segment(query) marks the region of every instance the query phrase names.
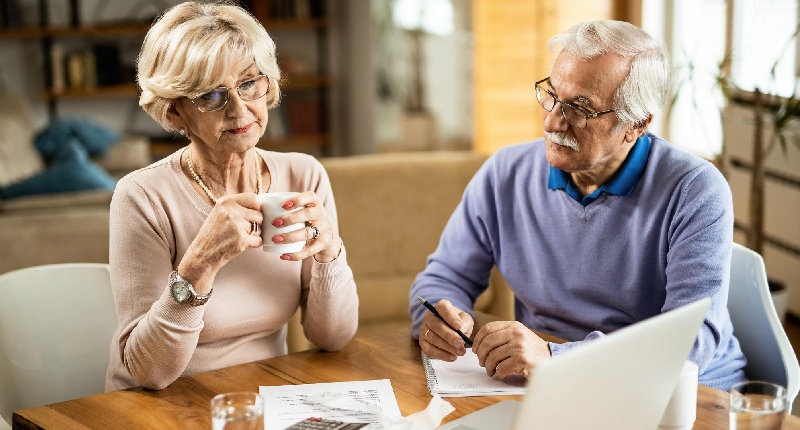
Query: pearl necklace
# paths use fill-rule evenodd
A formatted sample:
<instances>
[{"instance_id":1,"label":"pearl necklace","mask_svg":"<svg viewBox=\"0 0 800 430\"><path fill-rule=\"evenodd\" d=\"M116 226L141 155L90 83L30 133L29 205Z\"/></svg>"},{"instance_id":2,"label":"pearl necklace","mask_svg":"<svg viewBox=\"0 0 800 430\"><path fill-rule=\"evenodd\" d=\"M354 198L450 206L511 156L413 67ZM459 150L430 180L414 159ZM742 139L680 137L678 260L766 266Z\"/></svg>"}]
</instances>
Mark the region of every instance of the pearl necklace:
<instances>
[{"instance_id":1,"label":"pearl necklace","mask_svg":"<svg viewBox=\"0 0 800 430\"><path fill-rule=\"evenodd\" d=\"M203 190L215 205L217 202L217 198L206 185L194 169L191 157L191 153L187 149L187 164L190 174L193 179ZM256 152L255 156L257 176L257 194L262 194L262 179L260 157Z\"/></svg>"}]
</instances>

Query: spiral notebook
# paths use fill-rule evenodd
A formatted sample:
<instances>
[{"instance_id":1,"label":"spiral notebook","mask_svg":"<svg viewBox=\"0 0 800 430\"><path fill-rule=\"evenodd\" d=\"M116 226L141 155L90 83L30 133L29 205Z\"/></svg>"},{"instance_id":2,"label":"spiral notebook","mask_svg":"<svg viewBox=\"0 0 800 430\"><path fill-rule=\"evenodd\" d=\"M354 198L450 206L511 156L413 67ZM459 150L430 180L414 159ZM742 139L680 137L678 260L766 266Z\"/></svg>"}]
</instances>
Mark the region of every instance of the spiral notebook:
<instances>
[{"instance_id":1,"label":"spiral notebook","mask_svg":"<svg viewBox=\"0 0 800 430\"><path fill-rule=\"evenodd\" d=\"M502 395L520 395L525 393L525 378L519 375L513 375L501 380L487 375L485 368L481 367L477 356L468 348L466 354L458 358L453 363L430 358L422 352L422 361L426 376L428 389L432 395L437 394L442 397L456 397Z\"/></svg>"}]
</instances>

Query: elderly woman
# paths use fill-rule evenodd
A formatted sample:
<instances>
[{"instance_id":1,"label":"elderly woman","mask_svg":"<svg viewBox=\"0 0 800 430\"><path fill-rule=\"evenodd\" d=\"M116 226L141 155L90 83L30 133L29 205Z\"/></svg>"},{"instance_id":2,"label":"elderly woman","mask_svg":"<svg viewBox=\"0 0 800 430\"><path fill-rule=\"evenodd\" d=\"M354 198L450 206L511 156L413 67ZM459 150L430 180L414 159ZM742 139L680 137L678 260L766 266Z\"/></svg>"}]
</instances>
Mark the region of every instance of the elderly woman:
<instances>
[{"instance_id":1,"label":"elderly woman","mask_svg":"<svg viewBox=\"0 0 800 430\"><path fill-rule=\"evenodd\" d=\"M358 301L355 284L337 228L335 204L328 178L322 166L312 156L269 152L255 147L268 125L268 109L278 104L280 75L273 42L261 24L240 7L222 3L185 2L165 11L147 33L138 60L138 82L141 88L140 106L164 128L188 137L190 144L160 161L127 176L118 183L111 205L110 226L110 254L111 276L119 323L112 344L106 391L139 385L158 390L185 375L286 354L286 325L298 308L302 309L304 334L318 347L336 351L352 338L357 327ZM259 232L262 221L278 226L305 222L306 228L267 239L277 244L306 240L306 246L299 253L278 255L263 252ZM297 191L301 193L283 203L283 208L304 208L275 219L262 219L257 193ZM188 298L172 292L188 288Z\"/></svg>"}]
</instances>

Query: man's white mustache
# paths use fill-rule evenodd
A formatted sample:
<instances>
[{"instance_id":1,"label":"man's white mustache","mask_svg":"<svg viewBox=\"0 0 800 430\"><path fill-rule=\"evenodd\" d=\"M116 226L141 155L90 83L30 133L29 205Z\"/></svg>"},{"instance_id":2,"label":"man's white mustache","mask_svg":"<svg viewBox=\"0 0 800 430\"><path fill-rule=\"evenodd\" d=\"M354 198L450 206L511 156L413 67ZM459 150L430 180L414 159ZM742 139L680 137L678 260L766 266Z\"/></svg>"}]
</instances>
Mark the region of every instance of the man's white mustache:
<instances>
[{"instance_id":1,"label":"man's white mustache","mask_svg":"<svg viewBox=\"0 0 800 430\"><path fill-rule=\"evenodd\" d=\"M580 151L580 145L574 137L564 132L549 132L545 131L544 134L552 143L572 149L577 152Z\"/></svg>"}]
</instances>

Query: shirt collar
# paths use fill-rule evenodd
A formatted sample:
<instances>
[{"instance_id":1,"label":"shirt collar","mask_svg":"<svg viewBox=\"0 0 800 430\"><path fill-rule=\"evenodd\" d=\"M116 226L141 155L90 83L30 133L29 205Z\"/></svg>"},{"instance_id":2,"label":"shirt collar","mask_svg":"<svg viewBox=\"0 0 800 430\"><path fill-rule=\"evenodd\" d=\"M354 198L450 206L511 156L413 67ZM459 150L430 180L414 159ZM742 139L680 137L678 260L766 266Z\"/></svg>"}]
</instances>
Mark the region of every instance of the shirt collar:
<instances>
[{"instance_id":1,"label":"shirt collar","mask_svg":"<svg viewBox=\"0 0 800 430\"><path fill-rule=\"evenodd\" d=\"M638 139L619 169L611 179L590 195L582 196L573 185L569 173L553 167L549 167L548 189L564 189L569 196L585 206L600 196L602 192L614 195L624 196L631 195L644 171L651 147L651 139L645 134Z\"/></svg>"}]
</instances>

